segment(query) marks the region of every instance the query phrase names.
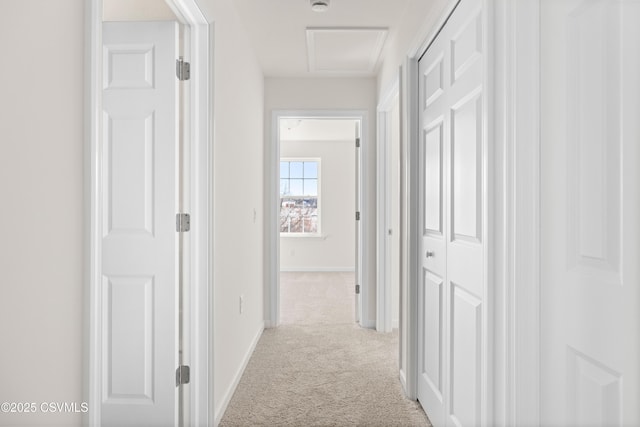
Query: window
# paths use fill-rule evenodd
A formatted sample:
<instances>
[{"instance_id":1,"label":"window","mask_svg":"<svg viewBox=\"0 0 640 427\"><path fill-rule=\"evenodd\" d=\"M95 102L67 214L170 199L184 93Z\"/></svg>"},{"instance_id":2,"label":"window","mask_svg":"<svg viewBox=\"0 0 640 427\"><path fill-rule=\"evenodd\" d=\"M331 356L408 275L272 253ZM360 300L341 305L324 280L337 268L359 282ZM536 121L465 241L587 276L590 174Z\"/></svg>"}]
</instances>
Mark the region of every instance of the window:
<instances>
[{"instance_id":1,"label":"window","mask_svg":"<svg viewBox=\"0 0 640 427\"><path fill-rule=\"evenodd\" d=\"M320 230L319 215L319 194L320 182L319 177L320 159L282 159L280 163L280 232L288 234L318 234Z\"/></svg>"}]
</instances>

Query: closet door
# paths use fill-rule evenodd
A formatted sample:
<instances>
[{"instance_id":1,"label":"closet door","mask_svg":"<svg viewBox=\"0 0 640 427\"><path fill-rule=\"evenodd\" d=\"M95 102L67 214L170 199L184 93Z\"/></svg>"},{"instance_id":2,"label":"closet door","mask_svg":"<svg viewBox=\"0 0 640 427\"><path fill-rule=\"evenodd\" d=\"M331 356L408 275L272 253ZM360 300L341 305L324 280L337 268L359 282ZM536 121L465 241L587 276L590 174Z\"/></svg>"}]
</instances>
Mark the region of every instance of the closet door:
<instances>
[{"instance_id":1,"label":"closet door","mask_svg":"<svg viewBox=\"0 0 640 427\"><path fill-rule=\"evenodd\" d=\"M469 426L482 425L485 417L486 360L485 265L485 193L486 183L483 92L483 51L481 2L477 0L461 0L436 39L419 62L420 150L420 217L422 269L419 286L419 368L418 397L434 426L456 425Z\"/></svg>"}]
</instances>

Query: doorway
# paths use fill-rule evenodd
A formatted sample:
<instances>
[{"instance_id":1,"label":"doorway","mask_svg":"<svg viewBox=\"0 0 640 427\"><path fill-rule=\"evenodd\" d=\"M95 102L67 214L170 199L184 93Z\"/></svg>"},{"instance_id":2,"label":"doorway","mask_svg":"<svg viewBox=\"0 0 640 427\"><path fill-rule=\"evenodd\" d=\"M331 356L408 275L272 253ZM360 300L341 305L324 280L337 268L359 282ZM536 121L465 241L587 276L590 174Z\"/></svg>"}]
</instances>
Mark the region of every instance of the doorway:
<instances>
[{"instance_id":1,"label":"doorway","mask_svg":"<svg viewBox=\"0 0 640 427\"><path fill-rule=\"evenodd\" d=\"M366 279L363 275L362 260L367 238L363 234L365 218L360 212L365 198L364 171L362 165L363 152L366 148L366 113L361 111L273 111L271 149L269 160L270 178L267 183L268 209L271 219L268 227L269 279L265 310L268 328L280 324L281 301L280 270L299 271L321 270L328 271L354 271L354 321L362 322L362 301L367 292ZM343 163L346 156L340 156L338 147L345 148L352 151L354 193L347 209L340 200L332 200L350 194L339 191L335 194L323 195L324 188L322 184L316 189L317 181L333 182L336 177L336 171L324 166ZM280 189L291 190L293 185L303 185L306 178L313 189L311 198L297 200L293 194L283 196ZM335 142L324 141L325 148L314 153L309 151L314 144L312 133L313 128ZM348 250L351 246L352 258L347 252L342 257L338 254ZM325 218L326 206L334 213ZM349 236L343 236L345 232L353 235L352 243L348 243ZM306 210L308 218L302 218L301 210ZM345 246L338 243L343 239L347 239ZM323 145L321 141L315 141L320 149ZM311 174L304 178L305 169ZM338 244L333 250L327 247ZM329 205L322 201L325 196Z\"/></svg>"},{"instance_id":2,"label":"doorway","mask_svg":"<svg viewBox=\"0 0 640 427\"><path fill-rule=\"evenodd\" d=\"M96 425L111 424L182 425L208 424L212 366L209 316L212 308L209 268L210 226L209 176L211 169L210 101L211 97L210 48L212 33L209 23L193 0L179 0L158 4L158 9L141 8L137 2L92 0L87 9L88 53L86 71L86 207L85 212L87 260L85 264L86 292L86 400L91 406L84 424ZM191 78L187 79L183 63L190 63Z\"/></svg>"},{"instance_id":3,"label":"doorway","mask_svg":"<svg viewBox=\"0 0 640 427\"><path fill-rule=\"evenodd\" d=\"M280 165L280 319L282 323L351 323L355 321L356 247L356 232L357 222L352 214L356 211L356 153L358 149L354 143L359 132L360 124L359 120L326 118L311 119L282 118L279 123Z\"/></svg>"},{"instance_id":4,"label":"doorway","mask_svg":"<svg viewBox=\"0 0 640 427\"><path fill-rule=\"evenodd\" d=\"M378 116L377 147L377 196L377 294L376 329L380 332L390 332L394 329L400 329L400 312L401 255L401 219L403 208L401 197L401 141L399 79L396 79L384 96L377 109ZM400 339L400 346L406 345L406 333ZM402 328L403 333L407 328Z\"/></svg>"}]
</instances>

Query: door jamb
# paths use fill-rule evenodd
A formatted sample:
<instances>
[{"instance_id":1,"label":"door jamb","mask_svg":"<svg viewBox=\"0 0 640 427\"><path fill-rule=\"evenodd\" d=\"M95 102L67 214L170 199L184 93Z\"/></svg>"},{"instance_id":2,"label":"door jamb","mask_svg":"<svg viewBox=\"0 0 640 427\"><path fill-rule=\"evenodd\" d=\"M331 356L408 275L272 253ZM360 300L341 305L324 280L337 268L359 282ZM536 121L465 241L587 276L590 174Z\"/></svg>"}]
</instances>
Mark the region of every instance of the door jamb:
<instances>
[{"instance_id":1,"label":"door jamb","mask_svg":"<svg viewBox=\"0 0 640 427\"><path fill-rule=\"evenodd\" d=\"M189 170L192 233L189 240L191 292L189 298L190 333L189 350L191 357L191 384L188 417L193 425L208 425L213 418L213 332L212 251L213 210L210 193L213 164L212 135L213 107L213 23L209 22L194 0L169 0L169 5L190 29L191 82L190 89L189 123L191 139ZM85 98L84 197L84 280L86 284L83 303L85 308L83 359L83 395L91 410L83 415L83 425L100 426L100 407L101 383L99 350L100 346L99 286L99 217L100 197L99 178L101 126L102 56L102 0L85 0Z\"/></svg>"},{"instance_id":2,"label":"door jamb","mask_svg":"<svg viewBox=\"0 0 640 427\"><path fill-rule=\"evenodd\" d=\"M277 218L279 217L279 164L280 154L279 119L284 118L331 118L360 120L361 125L360 132L361 144L358 153L361 159L358 180L361 207L368 206L368 188L367 177L370 176L366 162L368 151L367 147L368 143L368 113L364 110L274 110L272 114L271 127L271 135L266 152L268 154L266 172L269 176L265 179L266 209L266 256L267 278L265 294L265 328L278 327L280 319L280 236ZM356 267L359 271L360 285L360 306L359 321L362 327L372 327L366 321L369 317L367 299L371 291L367 269L363 267L363 261L368 255L369 237L366 232L369 222L366 212L361 213L359 240L357 251Z\"/></svg>"},{"instance_id":3,"label":"door jamb","mask_svg":"<svg viewBox=\"0 0 640 427\"><path fill-rule=\"evenodd\" d=\"M399 98L399 77L398 75L383 97L377 108L377 192L377 275L376 284L377 288L376 297L377 302L376 309L376 331L381 332L392 332L392 285L394 281L390 276L391 252L388 243L387 235L391 218L390 206L392 202L390 198L391 193L390 184L391 179L389 150L391 142L391 112L393 105ZM399 229L394 231L399 234Z\"/></svg>"}]
</instances>

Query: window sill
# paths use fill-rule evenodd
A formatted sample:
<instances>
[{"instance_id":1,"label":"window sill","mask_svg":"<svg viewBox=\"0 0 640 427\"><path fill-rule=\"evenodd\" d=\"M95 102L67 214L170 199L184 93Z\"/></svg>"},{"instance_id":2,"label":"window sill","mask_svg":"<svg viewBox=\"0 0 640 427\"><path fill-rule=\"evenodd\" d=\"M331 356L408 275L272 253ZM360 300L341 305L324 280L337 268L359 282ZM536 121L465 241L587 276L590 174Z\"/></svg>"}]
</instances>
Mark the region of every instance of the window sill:
<instances>
[{"instance_id":1,"label":"window sill","mask_svg":"<svg viewBox=\"0 0 640 427\"><path fill-rule=\"evenodd\" d=\"M280 237L283 238L300 238L319 239L326 240L328 236L320 233L280 233Z\"/></svg>"}]
</instances>

